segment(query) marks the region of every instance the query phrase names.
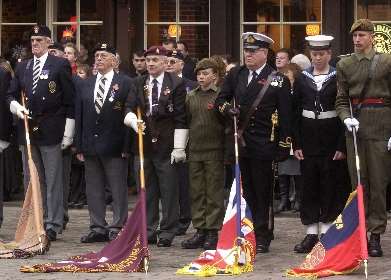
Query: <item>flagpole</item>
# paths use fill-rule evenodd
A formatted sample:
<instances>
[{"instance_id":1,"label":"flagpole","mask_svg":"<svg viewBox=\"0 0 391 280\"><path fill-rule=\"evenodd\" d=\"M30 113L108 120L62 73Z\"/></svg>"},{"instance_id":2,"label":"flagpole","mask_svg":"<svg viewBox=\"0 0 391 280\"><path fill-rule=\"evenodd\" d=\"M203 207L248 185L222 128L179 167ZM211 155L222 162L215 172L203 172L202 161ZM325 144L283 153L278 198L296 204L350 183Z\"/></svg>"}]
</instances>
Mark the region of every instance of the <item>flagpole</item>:
<instances>
[{"instance_id":1,"label":"flagpole","mask_svg":"<svg viewBox=\"0 0 391 280\"><path fill-rule=\"evenodd\" d=\"M354 148L355 159L357 178L357 194L358 202L359 222L359 226L361 245L361 253L364 263L364 267L366 279L368 278L368 255L367 244L366 229L366 225L364 205L363 191L363 187L361 183L360 166L357 141L357 132L354 126L352 129ZM351 118L353 118L353 113L351 101L349 100Z\"/></svg>"},{"instance_id":2,"label":"flagpole","mask_svg":"<svg viewBox=\"0 0 391 280\"><path fill-rule=\"evenodd\" d=\"M143 132L143 125L145 125L141 122L138 122L138 139L140 166L140 194L142 202L142 210L143 216L141 220L142 220L142 228L144 232L142 236L143 242L148 247L146 231L147 227L146 222L146 213L145 190L145 180L144 165ZM147 273L149 268L149 263L148 256L144 256L144 265L145 273ZM141 110L139 106L137 109L137 119L141 121Z\"/></svg>"},{"instance_id":3,"label":"flagpole","mask_svg":"<svg viewBox=\"0 0 391 280\"><path fill-rule=\"evenodd\" d=\"M233 119L234 123L234 136L235 158L235 169L236 191L236 236L237 254L236 265L238 259L240 255L240 250L242 234L241 233L241 180L240 176L239 159L238 136L238 126L237 128L238 122L237 117L235 114ZM233 101L233 106L236 107L236 103L234 98Z\"/></svg>"},{"instance_id":4,"label":"flagpole","mask_svg":"<svg viewBox=\"0 0 391 280\"><path fill-rule=\"evenodd\" d=\"M26 114L24 117L24 125L25 131L26 145L28 165L30 176L29 181L30 179L30 185L32 193L33 201L33 208L35 224L37 232L40 245L41 252L42 254L44 250L43 246L43 242L42 235L45 239L46 237L41 221L40 214L37 204L40 199L39 196L41 195L38 191L37 187L39 187L39 180L36 179L37 174L33 171L36 170L32 156L32 152L31 145L29 130L28 117ZM25 99L25 94L22 90L21 95L22 106L26 108Z\"/></svg>"}]
</instances>

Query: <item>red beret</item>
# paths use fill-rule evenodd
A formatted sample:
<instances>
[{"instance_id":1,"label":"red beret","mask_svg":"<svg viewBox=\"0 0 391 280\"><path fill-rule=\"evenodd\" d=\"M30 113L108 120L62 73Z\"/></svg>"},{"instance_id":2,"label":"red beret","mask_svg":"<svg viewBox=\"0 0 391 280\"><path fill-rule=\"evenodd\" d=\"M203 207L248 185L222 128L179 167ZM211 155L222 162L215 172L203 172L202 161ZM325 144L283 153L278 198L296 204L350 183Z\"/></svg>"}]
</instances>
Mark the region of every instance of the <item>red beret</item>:
<instances>
[{"instance_id":1,"label":"red beret","mask_svg":"<svg viewBox=\"0 0 391 280\"><path fill-rule=\"evenodd\" d=\"M166 56L168 52L167 49L161 46L153 46L146 50L144 54L145 57L149 55L157 55Z\"/></svg>"}]
</instances>

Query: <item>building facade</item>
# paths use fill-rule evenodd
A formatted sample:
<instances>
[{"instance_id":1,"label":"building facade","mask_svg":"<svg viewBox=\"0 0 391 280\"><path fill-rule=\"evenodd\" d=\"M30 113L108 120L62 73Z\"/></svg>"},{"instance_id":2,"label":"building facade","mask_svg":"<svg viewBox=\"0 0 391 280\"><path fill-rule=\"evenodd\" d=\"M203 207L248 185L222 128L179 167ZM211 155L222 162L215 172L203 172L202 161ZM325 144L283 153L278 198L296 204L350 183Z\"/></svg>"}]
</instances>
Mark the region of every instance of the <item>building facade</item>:
<instances>
[{"instance_id":1,"label":"building facade","mask_svg":"<svg viewBox=\"0 0 391 280\"><path fill-rule=\"evenodd\" d=\"M333 49L335 54L352 52L352 45L349 29L353 21L358 18L369 18L377 24L376 44L379 50L391 51L391 0L209 0L98 0L94 1L80 0L0 0L0 55L9 59L23 46L28 46L30 27L38 23L48 25L53 32L53 41L73 41L80 47L91 52L96 42L103 40L109 41L117 47L124 64L128 64L132 52L144 49L151 45L160 44L166 37L185 41L189 46L190 56L201 58L215 54L229 54L235 61L240 61L242 52L240 36L242 32L251 31L265 33L275 40L274 49L289 48L295 53L305 52L305 36L315 34L329 34L334 36Z\"/></svg>"}]
</instances>

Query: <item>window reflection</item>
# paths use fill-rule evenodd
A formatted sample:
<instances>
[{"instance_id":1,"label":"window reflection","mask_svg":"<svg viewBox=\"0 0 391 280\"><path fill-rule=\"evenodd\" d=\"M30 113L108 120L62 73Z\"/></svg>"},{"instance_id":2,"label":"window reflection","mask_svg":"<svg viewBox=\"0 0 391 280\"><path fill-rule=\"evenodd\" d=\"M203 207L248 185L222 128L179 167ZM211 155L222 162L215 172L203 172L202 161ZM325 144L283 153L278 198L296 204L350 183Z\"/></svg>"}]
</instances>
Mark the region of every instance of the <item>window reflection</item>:
<instances>
[{"instance_id":1,"label":"window reflection","mask_svg":"<svg viewBox=\"0 0 391 280\"><path fill-rule=\"evenodd\" d=\"M243 17L245 22L276 22L280 21L280 0L243 0L243 10L244 12Z\"/></svg>"},{"instance_id":2,"label":"window reflection","mask_svg":"<svg viewBox=\"0 0 391 280\"><path fill-rule=\"evenodd\" d=\"M176 0L148 0L147 3L147 21L150 22L174 22L176 19Z\"/></svg>"},{"instance_id":3,"label":"window reflection","mask_svg":"<svg viewBox=\"0 0 391 280\"><path fill-rule=\"evenodd\" d=\"M357 18L368 18L374 21L387 21L391 20L391 10L390 8L391 4L391 0L378 0L374 1L362 0L357 0Z\"/></svg>"}]
</instances>

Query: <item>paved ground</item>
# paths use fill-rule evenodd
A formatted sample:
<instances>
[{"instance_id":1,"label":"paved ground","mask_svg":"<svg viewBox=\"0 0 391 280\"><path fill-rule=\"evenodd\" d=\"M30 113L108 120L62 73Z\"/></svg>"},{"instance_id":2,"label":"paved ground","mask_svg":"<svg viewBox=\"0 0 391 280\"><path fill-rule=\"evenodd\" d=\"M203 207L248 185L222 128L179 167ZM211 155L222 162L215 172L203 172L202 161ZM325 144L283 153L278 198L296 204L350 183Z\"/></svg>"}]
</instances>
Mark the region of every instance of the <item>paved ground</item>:
<instances>
[{"instance_id":1,"label":"paved ground","mask_svg":"<svg viewBox=\"0 0 391 280\"><path fill-rule=\"evenodd\" d=\"M19 272L19 267L22 265L61 260L73 255L99 250L103 244L84 245L79 242L80 236L87 232L89 220L87 209L70 211L70 222L67 229L51 247L49 252L45 255L25 260L0 260L0 280L36 279L76 279L80 280L85 279L157 279L190 279L195 278L190 276L178 276L174 274L177 269L189 262L199 254L201 250L184 250L180 248L180 243L185 237L175 238L173 247L166 249L161 249L154 246L150 247L152 256L150 268L150 272L146 275L142 273L104 273L90 274L76 273L26 274ZM304 256L292 253L292 247L302 238L302 228L299 220L295 214L284 214L276 218L275 227L275 239L271 246L271 253L262 255L256 255L255 272L242 275L236 279L250 279L265 280L284 279L283 274L285 269L298 264L303 260ZM391 230L388 229L382 240L385 257L369 260L369 279L384 280L391 280ZM19 202L5 203L5 220L0 231L0 238L4 240L12 240L16 222L19 215ZM331 278L337 280L365 279L362 270L350 275ZM135 202L133 196L130 206ZM191 230L186 237L191 236Z\"/></svg>"}]
</instances>

